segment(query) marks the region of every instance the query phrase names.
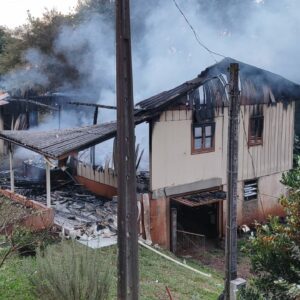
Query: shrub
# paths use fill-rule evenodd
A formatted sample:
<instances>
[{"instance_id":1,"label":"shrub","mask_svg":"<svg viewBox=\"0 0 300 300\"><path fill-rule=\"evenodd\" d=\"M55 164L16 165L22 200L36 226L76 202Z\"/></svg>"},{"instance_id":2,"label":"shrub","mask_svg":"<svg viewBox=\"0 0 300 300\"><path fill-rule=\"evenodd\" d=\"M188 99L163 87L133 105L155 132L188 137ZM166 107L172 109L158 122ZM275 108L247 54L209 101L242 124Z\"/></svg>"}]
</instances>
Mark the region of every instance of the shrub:
<instances>
[{"instance_id":1,"label":"shrub","mask_svg":"<svg viewBox=\"0 0 300 300\"><path fill-rule=\"evenodd\" d=\"M100 252L80 245L76 245L75 242L64 242L47 248L43 251L38 251L36 259L37 266L37 270L31 278L31 282L35 288L36 294L39 299L50 300L95 300L108 299L112 281L111 263L112 259L107 259L105 264L103 264L103 259L100 259Z\"/></svg>"},{"instance_id":2,"label":"shrub","mask_svg":"<svg viewBox=\"0 0 300 300\"><path fill-rule=\"evenodd\" d=\"M284 224L278 217L271 217L267 225L257 225L257 235L251 239L247 249L251 260L252 269L255 274L247 288L240 295L240 299L248 299L246 300L259 299L258 295L263 299L289 300L300 299L300 208L300 159L298 156L296 168L284 174L281 182L288 188L288 195L279 200L285 211L286 215Z\"/></svg>"},{"instance_id":3,"label":"shrub","mask_svg":"<svg viewBox=\"0 0 300 300\"><path fill-rule=\"evenodd\" d=\"M48 245L52 243L56 242L55 236L51 235L50 231L46 230L38 232L34 232L26 228L19 225L16 225L8 236L5 237L5 241L3 244L4 246L0 254L0 268L3 266L7 259L9 259L12 255L17 254L24 256L35 255L37 248L44 249Z\"/></svg>"}]
</instances>

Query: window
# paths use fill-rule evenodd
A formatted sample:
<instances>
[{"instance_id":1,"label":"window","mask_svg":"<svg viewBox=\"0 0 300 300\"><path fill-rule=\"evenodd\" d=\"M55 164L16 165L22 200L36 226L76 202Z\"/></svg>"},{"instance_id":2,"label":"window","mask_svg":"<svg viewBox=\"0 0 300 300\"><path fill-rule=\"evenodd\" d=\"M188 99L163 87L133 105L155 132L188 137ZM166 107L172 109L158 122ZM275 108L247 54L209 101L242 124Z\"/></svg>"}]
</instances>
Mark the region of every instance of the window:
<instances>
[{"instance_id":1,"label":"window","mask_svg":"<svg viewBox=\"0 0 300 300\"><path fill-rule=\"evenodd\" d=\"M256 179L252 180L249 180L244 182L244 200L247 201L255 199L257 199L258 189L258 180Z\"/></svg>"},{"instance_id":2,"label":"window","mask_svg":"<svg viewBox=\"0 0 300 300\"><path fill-rule=\"evenodd\" d=\"M260 114L256 114L251 116L249 122L249 138L248 140L249 146L262 145L263 143L263 133L264 117L262 113Z\"/></svg>"},{"instance_id":3,"label":"window","mask_svg":"<svg viewBox=\"0 0 300 300\"><path fill-rule=\"evenodd\" d=\"M214 135L215 123L205 123L201 124L193 124L192 131L192 154L215 151L214 150Z\"/></svg>"}]
</instances>

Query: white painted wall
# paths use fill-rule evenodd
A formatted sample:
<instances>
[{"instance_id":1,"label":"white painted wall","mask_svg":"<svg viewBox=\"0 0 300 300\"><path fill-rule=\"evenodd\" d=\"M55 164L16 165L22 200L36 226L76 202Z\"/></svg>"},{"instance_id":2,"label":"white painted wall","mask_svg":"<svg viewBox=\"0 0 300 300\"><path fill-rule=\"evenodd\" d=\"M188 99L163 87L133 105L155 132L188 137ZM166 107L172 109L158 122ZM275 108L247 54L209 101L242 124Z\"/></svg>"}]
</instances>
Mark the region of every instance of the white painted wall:
<instances>
[{"instance_id":1,"label":"white painted wall","mask_svg":"<svg viewBox=\"0 0 300 300\"><path fill-rule=\"evenodd\" d=\"M152 137L151 172L151 187L153 191L161 188L185 184L217 177L222 178L222 183L226 185L228 117L228 108L225 108L223 113L220 109L216 114L215 120L216 124L215 139L215 151L209 153L191 154L192 122L192 111L182 110L167 111L162 113L158 121L153 124ZM263 145L248 147L247 143L248 139L248 125L251 106L241 106L239 138L239 180L244 180L283 172L289 170L292 166L293 139L294 133L294 113L295 107L294 103L289 104L285 109L282 103L278 103L274 106L264 105L264 120Z\"/></svg>"}]
</instances>

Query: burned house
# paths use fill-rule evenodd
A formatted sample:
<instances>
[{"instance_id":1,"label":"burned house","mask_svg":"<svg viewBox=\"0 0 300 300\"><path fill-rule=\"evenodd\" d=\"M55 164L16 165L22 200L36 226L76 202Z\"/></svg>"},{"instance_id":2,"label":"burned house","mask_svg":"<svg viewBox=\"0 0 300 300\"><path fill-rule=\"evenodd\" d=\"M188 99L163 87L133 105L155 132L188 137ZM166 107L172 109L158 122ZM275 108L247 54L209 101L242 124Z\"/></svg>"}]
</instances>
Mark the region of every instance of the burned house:
<instances>
[{"instance_id":1,"label":"burned house","mask_svg":"<svg viewBox=\"0 0 300 300\"><path fill-rule=\"evenodd\" d=\"M219 238L224 235L225 221L225 206L227 186L228 107L229 103L228 90L229 75L228 70L230 63L238 61L227 58L205 70L199 76L172 89L161 93L138 103L135 108L135 124L149 122L149 184L146 199L150 199L150 216L151 238L153 242L167 248L171 247L171 237L177 232L187 232L208 238ZM295 101L300 99L300 86L280 76L244 63L238 62L240 70L239 166L238 179L238 225L250 224L257 220L261 221L266 219L269 214L282 216L283 212L277 198L286 191L280 182L282 173L292 169L293 153ZM76 160L78 152L112 138L116 135L116 122L111 122L92 126L47 132L33 132L1 131L0 138L9 143L16 144L36 152L48 158L59 160L59 165L65 165L69 156ZM117 193L116 179L117 171L109 168L99 169L77 160L75 167L75 175L77 179L95 193L109 197Z\"/></svg>"},{"instance_id":2,"label":"burned house","mask_svg":"<svg viewBox=\"0 0 300 300\"><path fill-rule=\"evenodd\" d=\"M170 247L170 237L176 225L171 221L173 208L177 210L177 229L200 234L213 238L220 237L225 233L225 204L227 185L226 172L227 168L228 106L227 83L229 79L228 66L235 60L225 59L219 63L208 68L196 78L168 91L159 94L139 103L140 114L152 115L149 121L150 133L150 178L152 239L157 243L166 247ZM261 221L266 219L268 215L282 215L283 211L278 202L278 197L285 191L280 182L282 173L292 169L293 150L295 101L300 99L300 86L270 72L239 62L240 72L240 103L238 197L237 216L239 225L252 223L256 220Z\"/></svg>"}]
</instances>

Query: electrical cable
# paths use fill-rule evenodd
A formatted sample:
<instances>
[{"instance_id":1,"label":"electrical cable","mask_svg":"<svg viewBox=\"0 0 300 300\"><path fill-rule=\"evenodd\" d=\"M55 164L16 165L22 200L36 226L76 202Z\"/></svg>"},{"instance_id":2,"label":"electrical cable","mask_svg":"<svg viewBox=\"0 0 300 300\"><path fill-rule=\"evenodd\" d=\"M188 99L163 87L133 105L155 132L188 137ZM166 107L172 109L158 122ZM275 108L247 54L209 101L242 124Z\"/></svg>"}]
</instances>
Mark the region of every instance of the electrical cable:
<instances>
[{"instance_id":1,"label":"electrical cable","mask_svg":"<svg viewBox=\"0 0 300 300\"><path fill-rule=\"evenodd\" d=\"M178 10L185 20L188 25L192 31L194 35L196 40L200 46L204 48L211 56L216 63L218 63L218 62L213 55L216 55L225 58L227 57L217 52L210 50L200 39L196 31L182 10L179 6L176 0L172 0L174 4Z\"/></svg>"}]
</instances>

